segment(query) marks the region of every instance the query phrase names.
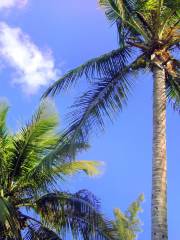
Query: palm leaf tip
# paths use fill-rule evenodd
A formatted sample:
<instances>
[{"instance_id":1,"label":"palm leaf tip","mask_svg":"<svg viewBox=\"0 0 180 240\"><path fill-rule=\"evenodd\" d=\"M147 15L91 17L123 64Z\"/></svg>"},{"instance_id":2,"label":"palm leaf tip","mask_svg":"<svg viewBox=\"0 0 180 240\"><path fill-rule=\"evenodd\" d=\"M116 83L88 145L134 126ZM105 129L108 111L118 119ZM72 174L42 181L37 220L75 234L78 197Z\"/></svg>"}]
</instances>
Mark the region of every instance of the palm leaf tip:
<instances>
[{"instance_id":1,"label":"palm leaf tip","mask_svg":"<svg viewBox=\"0 0 180 240\"><path fill-rule=\"evenodd\" d=\"M101 172L100 168L102 164L100 163L102 162L92 161L79 161L80 165L79 166L80 170L82 167L82 169L87 175L92 176L96 176L100 174Z\"/></svg>"},{"instance_id":2,"label":"palm leaf tip","mask_svg":"<svg viewBox=\"0 0 180 240\"><path fill-rule=\"evenodd\" d=\"M63 76L52 85L46 90L42 97L42 99L47 97L48 96L53 96L57 94L62 90L66 90L70 88L71 86L76 85L77 81L83 77L81 76L85 76L91 83L94 78L96 78L108 75L112 70L113 69L120 69L123 67L127 60L130 56L130 48L128 47L123 47L125 48L120 48L112 51L101 56L96 58L94 58L68 72L68 73Z\"/></svg>"},{"instance_id":3,"label":"palm leaf tip","mask_svg":"<svg viewBox=\"0 0 180 240\"><path fill-rule=\"evenodd\" d=\"M0 102L0 136L2 137L6 134L7 128L6 129L6 124L7 112L8 114L9 107L7 103L8 102Z\"/></svg>"},{"instance_id":4,"label":"palm leaf tip","mask_svg":"<svg viewBox=\"0 0 180 240\"><path fill-rule=\"evenodd\" d=\"M82 161L76 161L62 164L62 165L56 167L53 172L56 174L64 175L65 176L69 175L73 175L79 172L83 172L90 176L95 176L100 174L100 169L101 163L96 161L86 161L80 160Z\"/></svg>"}]
</instances>

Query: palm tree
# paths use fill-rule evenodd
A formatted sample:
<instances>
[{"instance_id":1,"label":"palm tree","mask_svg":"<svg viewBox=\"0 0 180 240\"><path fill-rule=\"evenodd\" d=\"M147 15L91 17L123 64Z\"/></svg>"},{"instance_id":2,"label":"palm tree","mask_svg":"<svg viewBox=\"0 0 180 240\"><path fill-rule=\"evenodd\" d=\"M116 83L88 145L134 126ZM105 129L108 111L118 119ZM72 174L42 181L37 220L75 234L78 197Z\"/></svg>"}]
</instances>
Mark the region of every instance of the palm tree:
<instances>
[{"instance_id":1,"label":"palm tree","mask_svg":"<svg viewBox=\"0 0 180 240\"><path fill-rule=\"evenodd\" d=\"M98 163L91 161L72 161L73 157L70 151L69 144L61 141L61 136L57 133L58 117L52 104L44 100L30 122L29 122L15 134L10 134L6 126L6 119L9 107L6 104L0 103L0 239L17 240L23 239L28 240L40 240L49 239L58 240L68 232L71 232L74 238L81 236L85 239L113 239L113 227L111 222L106 220L100 213L99 204L95 197L88 191L82 190L74 194L64 191L59 187L59 183L64 181L68 176L73 175L79 172L84 172L89 175L93 175L98 173ZM86 144L82 142L76 142L73 149L77 152L86 148Z\"/></svg>"},{"instance_id":2,"label":"palm tree","mask_svg":"<svg viewBox=\"0 0 180 240\"><path fill-rule=\"evenodd\" d=\"M153 150L152 195L152 240L168 240L167 207L167 188L166 184L167 180L166 149L166 108L167 102L171 102L174 108L179 111L180 103L180 84L179 71L180 63L176 58L176 52L179 48L180 34L180 11L179 0L99 0L100 5L105 11L107 18L112 22L116 24L119 38L119 48L111 52L90 60L84 64L70 71L64 76L57 81L45 92L44 97L48 95L54 95L63 90L67 89L72 85L76 84L77 80L84 76L90 80L90 89L77 99L70 115L70 122L64 136L69 136L71 140L80 139L86 139L90 130L104 127L104 115L111 119L117 111L122 110L123 106L127 101L128 94L135 81L129 76L142 69L149 70L153 75Z\"/></svg>"},{"instance_id":3,"label":"palm tree","mask_svg":"<svg viewBox=\"0 0 180 240\"><path fill-rule=\"evenodd\" d=\"M115 218L114 223L115 230L117 231L118 239L121 240L133 240L137 239L137 235L141 230L141 223L138 217L139 212L142 211L141 206L142 201L144 200L144 196L142 195L140 195L137 200L132 203L129 207L125 213L122 213L120 209L116 208L115 210L114 208L114 214Z\"/></svg>"}]
</instances>

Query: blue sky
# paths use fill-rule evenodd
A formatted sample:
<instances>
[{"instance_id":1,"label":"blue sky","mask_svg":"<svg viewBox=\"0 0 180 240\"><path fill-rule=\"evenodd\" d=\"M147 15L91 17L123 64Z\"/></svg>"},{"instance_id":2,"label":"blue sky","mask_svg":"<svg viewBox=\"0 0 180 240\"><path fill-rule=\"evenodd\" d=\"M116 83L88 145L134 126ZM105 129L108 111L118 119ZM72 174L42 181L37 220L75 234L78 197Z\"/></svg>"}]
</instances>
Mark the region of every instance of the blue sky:
<instances>
[{"instance_id":1,"label":"blue sky","mask_svg":"<svg viewBox=\"0 0 180 240\"><path fill-rule=\"evenodd\" d=\"M53 0L49 1L39 0L0 0L0 97L8 100L11 107L9 122L11 129L15 129L19 124L30 116L37 105L42 92L52 81L65 72L91 58L117 48L117 35L105 18L103 12L98 8L96 0ZM113 208L119 207L124 211L128 206L140 193L144 193L146 200L143 205L144 212L140 215L143 223L143 233L139 235L139 240L150 240L150 212L151 178L152 132L152 81L151 74L140 73L135 79L135 86L132 93L129 97L129 103L119 115L114 124L108 124L105 132L91 137L91 149L80 155L78 159L99 160L104 162L103 172L101 176L89 179L82 176L78 176L67 183L67 187L73 191L86 188L95 193L102 202L102 209L107 216L112 217ZM169 239L180 240L180 187L180 150L179 146L180 140L180 134L179 115L168 107L167 132L168 166L168 199L169 221ZM74 95L78 92L77 89L56 98L56 102L61 116L62 125L65 125L65 115ZM86 86L84 78L81 85Z\"/></svg>"}]
</instances>

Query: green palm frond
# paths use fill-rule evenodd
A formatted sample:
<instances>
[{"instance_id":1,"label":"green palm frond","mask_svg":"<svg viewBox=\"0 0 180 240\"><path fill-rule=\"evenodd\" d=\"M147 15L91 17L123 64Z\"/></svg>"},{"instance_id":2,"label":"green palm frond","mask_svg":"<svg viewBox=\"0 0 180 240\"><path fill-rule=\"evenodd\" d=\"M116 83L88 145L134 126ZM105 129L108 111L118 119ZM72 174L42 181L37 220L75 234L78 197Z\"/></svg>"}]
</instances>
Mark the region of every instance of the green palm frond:
<instances>
[{"instance_id":1,"label":"green palm frond","mask_svg":"<svg viewBox=\"0 0 180 240\"><path fill-rule=\"evenodd\" d=\"M172 1L156 0L139 1L113 0L100 0L99 2L101 6L105 9L105 13L109 20L117 23L117 29L121 37L121 41L127 41L131 34L133 36L137 35L143 37L146 43L150 42L154 38L158 38L159 35L162 39L163 34L167 27L171 27L179 23L180 11L179 9L180 5L178 1L170 2ZM163 38L166 39L166 37Z\"/></svg>"},{"instance_id":2,"label":"green palm frond","mask_svg":"<svg viewBox=\"0 0 180 240\"><path fill-rule=\"evenodd\" d=\"M118 110L122 110L124 104L126 104L128 94L134 81L126 77L135 71L145 67L146 63L142 55L141 57L137 58L133 63L123 68L119 69L118 73L110 75L98 81L92 85L92 88L77 100L72 107L75 109L68 116L70 124L65 132L65 136L69 138L72 145L74 140L79 138L81 142L82 141L87 141L86 137L87 137L90 129L104 129L104 117L107 116L111 120L113 120L114 114L118 112Z\"/></svg>"},{"instance_id":3,"label":"green palm frond","mask_svg":"<svg viewBox=\"0 0 180 240\"><path fill-rule=\"evenodd\" d=\"M117 27L119 41L119 45L121 49L122 48L126 45L126 41L129 36L130 30L129 32L130 28L132 31L132 27L128 25L129 29L127 29L126 19L128 18L127 15L128 15L126 10L128 10L123 7L125 2L116 0L117 1L111 0L100 0L99 3L101 7L105 10L105 13L107 17L112 23L116 23ZM132 8L131 4L128 3L128 7L127 7L132 14Z\"/></svg>"},{"instance_id":4,"label":"green palm frond","mask_svg":"<svg viewBox=\"0 0 180 240\"><path fill-rule=\"evenodd\" d=\"M35 170L28 174L20 181L19 181L15 189L19 188L17 189L20 191L25 191L28 193L32 193L32 185L33 187L34 194L35 192L44 191L49 189L56 185L56 183L61 181L68 177L82 172L89 176L95 176L101 173L99 168L101 164L100 162L92 161L72 161L70 162L59 162L55 165L52 164L52 166L48 168L40 169L33 169Z\"/></svg>"},{"instance_id":5,"label":"green palm frond","mask_svg":"<svg viewBox=\"0 0 180 240\"><path fill-rule=\"evenodd\" d=\"M63 193L59 193L49 194L43 197L36 202L37 206L36 205L36 210L41 216L42 220L45 224L49 225L59 231L63 232L63 229L65 229L64 234L65 234L68 228L72 233L75 238L81 236L85 239L115 239L115 233L112 226L111 222L105 220L99 212L98 208L99 204L92 194L86 191L82 191L75 194Z\"/></svg>"},{"instance_id":6,"label":"green palm frond","mask_svg":"<svg viewBox=\"0 0 180 240\"><path fill-rule=\"evenodd\" d=\"M120 72L120 75L109 77L110 78L105 78L100 82L96 82L93 86L91 90L90 90L82 96L74 103L73 108L76 109L69 114L69 120L71 124L66 134L68 137L70 134L70 139L72 139L71 134L72 132L74 136L74 139L80 135L85 141L87 139L82 137L88 134L88 129L95 128L99 128L104 129L104 122L102 116L106 114L112 120L114 113L121 109L121 111L124 103L125 105L127 98L127 94L129 90L129 83ZM121 78L121 82L117 81Z\"/></svg>"},{"instance_id":7,"label":"green palm frond","mask_svg":"<svg viewBox=\"0 0 180 240\"><path fill-rule=\"evenodd\" d=\"M139 3L139 7L144 10L149 11L154 11L152 10L157 11L159 12L163 5L163 2L165 1L161 0L148 0L146 1L138 1Z\"/></svg>"},{"instance_id":8,"label":"green palm frond","mask_svg":"<svg viewBox=\"0 0 180 240\"><path fill-rule=\"evenodd\" d=\"M52 170L54 173L54 175L59 175L63 177L64 176L73 175L79 172L85 172L87 175L92 176L98 175L100 172L99 168L100 166L100 162L92 161L75 161L73 162L65 163L61 165L56 167Z\"/></svg>"},{"instance_id":9,"label":"green palm frond","mask_svg":"<svg viewBox=\"0 0 180 240\"><path fill-rule=\"evenodd\" d=\"M44 191L55 185L58 179L61 179L66 176L80 172L84 172L89 175L93 175L98 174L98 162L88 161L79 161L73 162L76 153L80 151L85 150L89 147L86 143L78 141L73 144L73 146L62 138L61 135L56 133L57 116L47 100L42 103L38 111L34 116L32 121L23 129L23 134L17 134L18 138L17 142L23 143L18 145L17 145L16 150L18 150L17 154L12 154L12 160L15 160L14 164L9 165L11 171L8 178L10 191L29 194L33 194L36 192ZM46 109L50 107L51 108L50 112ZM15 180L12 185L13 175ZM70 152L73 147L73 154ZM16 159L19 159L18 165Z\"/></svg>"},{"instance_id":10,"label":"green palm frond","mask_svg":"<svg viewBox=\"0 0 180 240\"><path fill-rule=\"evenodd\" d=\"M7 114L9 109L9 105L8 107L7 103L5 103L1 102L0 105L0 136L1 142L7 135L7 129L6 124Z\"/></svg>"},{"instance_id":11,"label":"green palm frond","mask_svg":"<svg viewBox=\"0 0 180 240\"><path fill-rule=\"evenodd\" d=\"M9 150L11 146L12 142L10 136L9 138L9 133L6 125L7 115L9 108L10 107L6 104L8 103L1 102L0 105L0 186L2 186L7 179L7 169L9 165L9 159L10 155L11 155Z\"/></svg>"},{"instance_id":12,"label":"green palm frond","mask_svg":"<svg viewBox=\"0 0 180 240\"><path fill-rule=\"evenodd\" d=\"M170 25L171 29L174 27L176 27L177 21L178 23L179 18L175 10L174 9L166 8L165 8L161 17L162 18L161 21L161 25L159 29L159 34L160 38L163 38L163 35L166 34L167 30L166 30Z\"/></svg>"},{"instance_id":13,"label":"green palm frond","mask_svg":"<svg viewBox=\"0 0 180 240\"><path fill-rule=\"evenodd\" d=\"M44 226L43 227L41 223L32 223L28 225L24 238L24 240L45 240L43 239L52 240L62 240L55 232Z\"/></svg>"},{"instance_id":14,"label":"green palm frond","mask_svg":"<svg viewBox=\"0 0 180 240\"><path fill-rule=\"evenodd\" d=\"M86 142L75 140L72 146L67 139L66 139L61 135L60 135L56 145L44 158L42 158L34 168L33 167L29 173L30 177L31 175L31 178L33 173L40 172L47 169L47 170L51 168L52 166L56 166L60 164L74 160L75 160L75 155L80 152L89 148L89 144Z\"/></svg>"},{"instance_id":15,"label":"green palm frond","mask_svg":"<svg viewBox=\"0 0 180 240\"><path fill-rule=\"evenodd\" d=\"M34 166L21 177L19 181L16 185L16 189L20 187L29 191L33 185L34 191L46 189L50 186L54 185L57 181L57 179L62 180L65 175L69 174L83 171L90 175L90 173L98 173L98 163L91 161L88 162L84 161L78 163L74 158L76 154L83 150L86 150L89 146L88 144L81 142L76 142L72 145L68 142L65 143L61 137L57 141L57 146L44 157L37 162Z\"/></svg>"},{"instance_id":16,"label":"green palm frond","mask_svg":"<svg viewBox=\"0 0 180 240\"><path fill-rule=\"evenodd\" d=\"M0 233L0 237L6 236L11 237L16 237L17 239L21 239L20 228L19 221L18 223L17 215L16 211L13 206L6 198L2 197L0 197Z\"/></svg>"},{"instance_id":17,"label":"green palm frond","mask_svg":"<svg viewBox=\"0 0 180 240\"><path fill-rule=\"evenodd\" d=\"M122 6L122 1L114 0L116 1L112 0L99 0L99 3L102 8L104 8L105 12L106 15L109 20L113 22L117 21L120 17L124 20L125 16L125 10Z\"/></svg>"},{"instance_id":18,"label":"green palm frond","mask_svg":"<svg viewBox=\"0 0 180 240\"><path fill-rule=\"evenodd\" d=\"M17 178L21 175L26 174L32 167L38 163L38 161L54 148L54 146L57 142L57 135L54 129L57 127L58 121L57 113L53 110L52 105L50 108L50 102L46 100L46 101L42 102L38 110L31 120L31 122L27 123L26 127L22 128L20 132L15 135L13 142L13 146L12 151L13 153L10 160L11 162L11 170L9 174L9 180Z\"/></svg>"},{"instance_id":19,"label":"green palm frond","mask_svg":"<svg viewBox=\"0 0 180 240\"><path fill-rule=\"evenodd\" d=\"M173 77L169 75L167 79L167 96L169 101L172 105L173 109L179 112L180 112L180 77L178 78Z\"/></svg>"},{"instance_id":20,"label":"green palm frond","mask_svg":"<svg viewBox=\"0 0 180 240\"><path fill-rule=\"evenodd\" d=\"M90 60L84 64L74 69L69 72L64 76L58 80L51 86L47 89L47 90L43 95L43 97L47 97L48 95L52 95L52 96L58 93L59 91L64 90L69 88L73 85L76 84L77 80L84 76L91 80L98 77L104 76L108 74L113 70L111 69L117 70L121 68L125 63L129 57L130 55L130 48L128 47L124 47L123 49L119 49L111 51L111 52Z\"/></svg>"},{"instance_id":21,"label":"green palm frond","mask_svg":"<svg viewBox=\"0 0 180 240\"><path fill-rule=\"evenodd\" d=\"M99 0L99 4L104 8L105 12L106 15L109 20L116 23L120 21L120 24L118 24L118 32L120 33L124 25L124 29L127 34L129 31L134 33L135 35L139 35L143 36L146 41L151 37L151 33L150 36L147 30L149 30L150 29L148 20L146 20L144 13L136 10L139 10L138 6L137 1L131 0L132 1L122 0Z\"/></svg>"},{"instance_id":22,"label":"green palm frond","mask_svg":"<svg viewBox=\"0 0 180 240\"><path fill-rule=\"evenodd\" d=\"M104 8L106 16L107 16L109 20L116 20L116 15L114 14L117 14L117 18L121 18L123 22L126 22L129 15L133 15L135 13L136 7L136 1L132 0L99 0L99 3L102 8Z\"/></svg>"}]
</instances>

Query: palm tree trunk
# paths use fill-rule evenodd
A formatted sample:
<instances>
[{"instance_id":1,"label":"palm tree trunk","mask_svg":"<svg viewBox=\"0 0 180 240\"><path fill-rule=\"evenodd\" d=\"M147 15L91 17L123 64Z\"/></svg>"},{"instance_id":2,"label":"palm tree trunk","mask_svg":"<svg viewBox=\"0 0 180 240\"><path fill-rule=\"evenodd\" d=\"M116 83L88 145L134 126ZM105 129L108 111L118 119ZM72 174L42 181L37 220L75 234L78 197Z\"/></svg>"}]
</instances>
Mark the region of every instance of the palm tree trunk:
<instances>
[{"instance_id":1,"label":"palm tree trunk","mask_svg":"<svg viewBox=\"0 0 180 240\"><path fill-rule=\"evenodd\" d=\"M159 66L155 65L153 68L153 77L154 81L153 94L153 148L152 183L152 240L168 240L167 210L167 173L166 150L166 105L165 74L165 70Z\"/></svg>"}]
</instances>

